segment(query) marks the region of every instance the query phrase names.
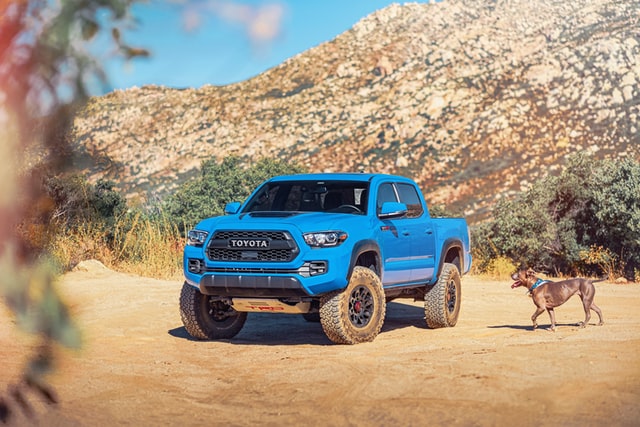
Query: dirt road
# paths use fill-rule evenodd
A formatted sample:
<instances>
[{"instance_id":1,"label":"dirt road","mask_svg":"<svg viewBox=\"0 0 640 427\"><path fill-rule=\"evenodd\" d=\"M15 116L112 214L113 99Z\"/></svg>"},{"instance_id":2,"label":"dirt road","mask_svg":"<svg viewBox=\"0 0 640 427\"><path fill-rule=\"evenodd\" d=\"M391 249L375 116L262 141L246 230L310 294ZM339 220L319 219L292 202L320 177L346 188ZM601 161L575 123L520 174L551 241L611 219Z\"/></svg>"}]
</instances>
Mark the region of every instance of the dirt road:
<instances>
[{"instance_id":1,"label":"dirt road","mask_svg":"<svg viewBox=\"0 0 640 427\"><path fill-rule=\"evenodd\" d=\"M640 285L597 284L596 302L604 312L605 326L597 327L594 318L586 329L578 329L574 324L584 316L577 296L556 311L559 331L550 333L547 313L540 316L542 330L531 331L530 317L535 308L523 290L510 290L509 283L464 276L461 318L455 328L430 330L425 327L421 304L402 300L389 304L384 328L374 342L352 346L333 345L324 335L319 324L306 322L301 316L252 314L236 339L219 343L190 340L179 319L178 302L181 283L145 279L96 268L66 274L60 286L85 334L82 351L60 350L58 370L49 378L62 402L54 408L36 404L37 419L30 421L19 415L12 423L47 426L256 425L365 426L399 425L497 426L636 426L640 425ZM0 319L0 391L17 378L31 339L18 332L5 314Z\"/></svg>"}]
</instances>

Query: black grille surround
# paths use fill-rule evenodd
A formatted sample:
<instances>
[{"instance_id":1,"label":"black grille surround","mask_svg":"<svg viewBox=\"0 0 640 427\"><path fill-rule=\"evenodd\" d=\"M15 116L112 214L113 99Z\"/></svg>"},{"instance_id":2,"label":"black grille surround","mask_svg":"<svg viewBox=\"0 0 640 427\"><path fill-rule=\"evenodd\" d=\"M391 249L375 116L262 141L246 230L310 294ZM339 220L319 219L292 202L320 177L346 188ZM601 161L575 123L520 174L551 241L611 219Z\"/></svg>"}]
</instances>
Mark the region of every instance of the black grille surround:
<instances>
[{"instance_id":1,"label":"black grille surround","mask_svg":"<svg viewBox=\"0 0 640 427\"><path fill-rule=\"evenodd\" d=\"M289 232L285 231L236 230L217 230L208 245L206 252L208 259L212 261L237 262L288 262L294 259L299 252L299 248ZM233 242L239 240L246 243L242 246L234 246ZM254 245L250 245L245 242L259 242L260 244Z\"/></svg>"}]
</instances>

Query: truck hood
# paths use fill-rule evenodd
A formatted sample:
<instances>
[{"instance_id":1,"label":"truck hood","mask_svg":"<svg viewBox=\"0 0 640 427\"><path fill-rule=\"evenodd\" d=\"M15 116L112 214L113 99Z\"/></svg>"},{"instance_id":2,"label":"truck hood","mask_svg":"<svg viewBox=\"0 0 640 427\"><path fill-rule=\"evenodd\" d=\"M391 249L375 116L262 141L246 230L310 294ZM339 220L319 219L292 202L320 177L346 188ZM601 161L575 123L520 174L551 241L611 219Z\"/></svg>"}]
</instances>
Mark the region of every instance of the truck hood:
<instances>
[{"instance_id":1,"label":"truck hood","mask_svg":"<svg viewBox=\"0 0 640 427\"><path fill-rule=\"evenodd\" d=\"M301 232L338 230L352 227L356 224L361 224L367 220L367 216L355 214L312 212L256 212L252 213L240 214L216 217L207 219L200 222L196 228L200 230L212 231L214 229L282 229L296 229Z\"/></svg>"}]
</instances>

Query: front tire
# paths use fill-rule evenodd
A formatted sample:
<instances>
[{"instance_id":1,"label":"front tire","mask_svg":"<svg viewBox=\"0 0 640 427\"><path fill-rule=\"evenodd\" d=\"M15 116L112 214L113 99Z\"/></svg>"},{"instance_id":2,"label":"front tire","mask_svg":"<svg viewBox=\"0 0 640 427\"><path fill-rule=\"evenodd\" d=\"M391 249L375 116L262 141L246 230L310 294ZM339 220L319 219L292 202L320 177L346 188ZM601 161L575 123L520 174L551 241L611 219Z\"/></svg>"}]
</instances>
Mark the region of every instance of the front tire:
<instances>
[{"instance_id":1,"label":"front tire","mask_svg":"<svg viewBox=\"0 0 640 427\"><path fill-rule=\"evenodd\" d=\"M329 293L321 298L320 305L320 323L327 337L336 344L354 344L373 341L380 331L384 321L386 310L386 303L381 281L374 271L362 266L356 266L353 271L347 287L343 290Z\"/></svg>"},{"instance_id":2,"label":"front tire","mask_svg":"<svg viewBox=\"0 0 640 427\"><path fill-rule=\"evenodd\" d=\"M436 284L432 286L428 286L425 295L425 317L428 327L433 329L438 328L455 326L457 322L461 303L461 283L459 270L454 264L444 263L440 276Z\"/></svg>"},{"instance_id":3,"label":"front tire","mask_svg":"<svg viewBox=\"0 0 640 427\"><path fill-rule=\"evenodd\" d=\"M187 331L193 338L202 340L215 339L228 339L233 337L239 333L245 323L247 316L247 312L238 312L229 305L210 296L204 295L196 288L184 282L180 297L180 312L183 323Z\"/></svg>"}]
</instances>

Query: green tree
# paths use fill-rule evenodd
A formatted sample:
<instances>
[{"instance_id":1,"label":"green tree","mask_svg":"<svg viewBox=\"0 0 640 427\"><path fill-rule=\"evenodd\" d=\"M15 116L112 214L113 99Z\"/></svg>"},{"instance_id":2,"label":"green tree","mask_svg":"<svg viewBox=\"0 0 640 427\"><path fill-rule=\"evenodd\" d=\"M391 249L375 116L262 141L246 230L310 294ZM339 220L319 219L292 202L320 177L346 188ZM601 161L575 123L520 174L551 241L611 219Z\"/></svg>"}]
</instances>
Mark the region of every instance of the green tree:
<instances>
[{"instance_id":1,"label":"green tree","mask_svg":"<svg viewBox=\"0 0 640 427\"><path fill-rule=\"evenodd\" d=\"M507 255L516 262L525 265L548 266L552 261L549 251L545 249L545 245L554 240L555 233L548 207L551 202L551 195L542 186L535 186L530 190L520 195L513 200L503 200L498 203L494 211L494 219L489 226L490 231L485 238L494 245L498 253L496 255Z\"/></svg>"},{"instance_id":2,"label":"green tree","mask_svg":"<svg viewBox=\"0 0 640 427\"><path fill-rule=\"evenodd\" d=\"M605 247L618 256L625 268L625 272L628 277L633 277L635 270L640 269L640 164L630 159L624 159L615 161L605 161L600 168L594 179L593 194L593 208L594 216L589 229L589 243Z\"/></svg>"},{"instance_id":3,"label":"green tree","mask_svg":"<svg viewBox=\"0 0 640 427\"><path fill-rule=\"evenodd\" d=\"M50 216L44 219L49 222L56 222L68 229L76 227L82 223L93 222L100 222L111 228L117 218L121 216L127 209L126 199L115 190L115 182L101 179L94 185L88 182L84 177L77 175L72 176L52 177L45 177L44 188L45 194L49 197L53 205L50 211Z\"/></svg>"},{"instance_id":4,"label":"green tree","mask_svg":"<svg viewBox=\"0 0 640 427\"><path fill-rule=\"evenodd\" d=\"M474 230L474 242L481 264L484 256L505 256L522 265L532 266L557 274L604 273L593 269L597 264L589 263L585 253L607 253L615 257L608 264L618 263L621 268L626 266L626 276L633 277L633 271L640 266L640 211L638 194L640 194L640 165L632 160L614 161L598 161L589 155L578 154L570 158L564 170L557 176L549 176L536 183L527 191L518 195L513 200L502 200L495 207L492 220ZM594 252L593 247L603 248Z\"/></svg>"},{"instance_id":5,"label":"green tree","mask_svg":"<svg viewBox=\"0 0 640 427\"><path fill-rule=\"evenodd\" d=\"M215 159L208 160L202 163L200 176L185 183L173 194L168 198L165 204L165 210L171 219L185 229L193 226L205 218L223 214L225 205L233 201L243 201L262 181L277 175L298 173L303 172L304 168L281 161L264 158L247 168L243 166L242 161L239 157L227 157L220 163L216 163Z\"/></svg>"}]
</instances>

